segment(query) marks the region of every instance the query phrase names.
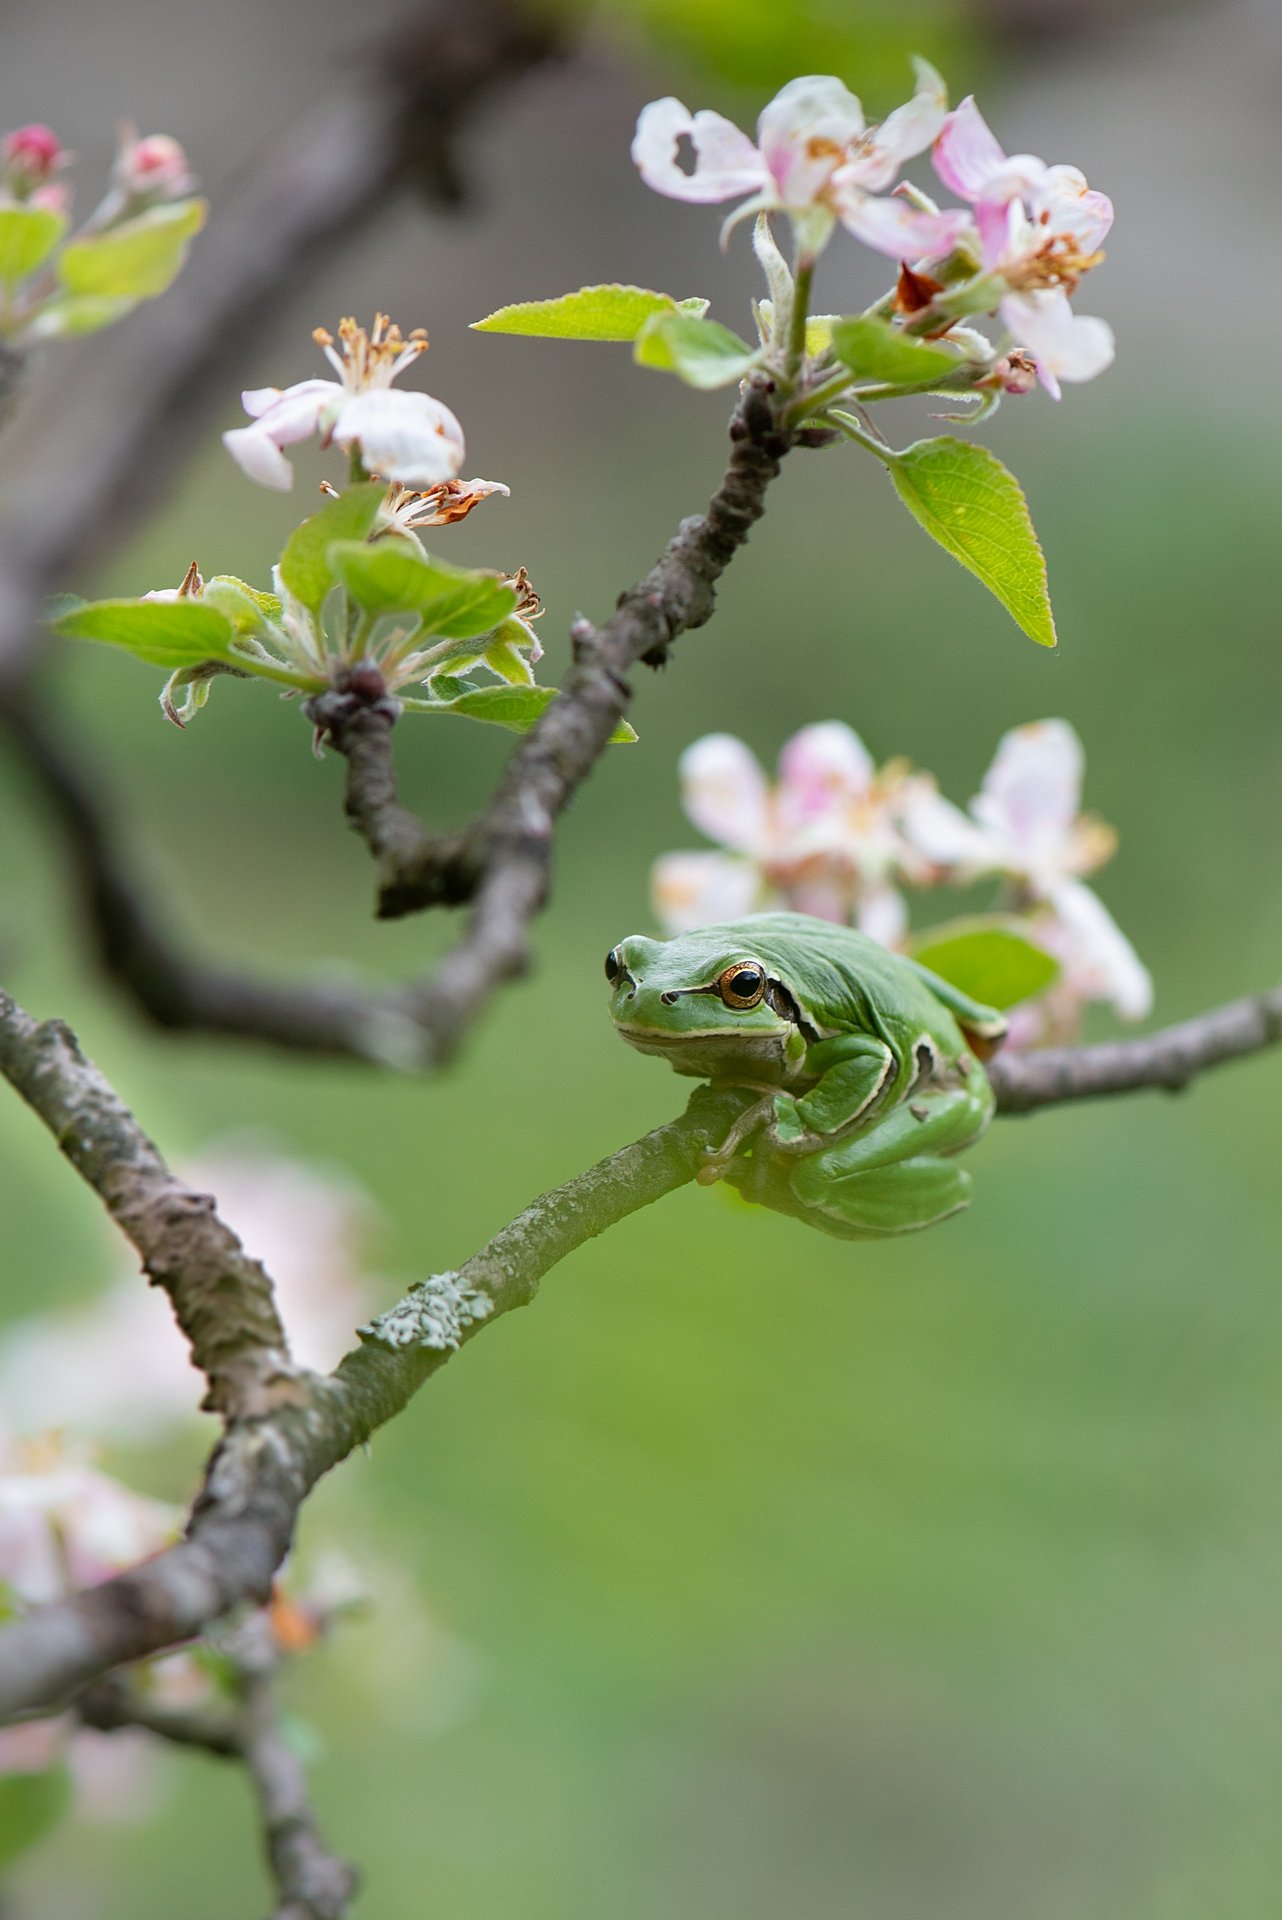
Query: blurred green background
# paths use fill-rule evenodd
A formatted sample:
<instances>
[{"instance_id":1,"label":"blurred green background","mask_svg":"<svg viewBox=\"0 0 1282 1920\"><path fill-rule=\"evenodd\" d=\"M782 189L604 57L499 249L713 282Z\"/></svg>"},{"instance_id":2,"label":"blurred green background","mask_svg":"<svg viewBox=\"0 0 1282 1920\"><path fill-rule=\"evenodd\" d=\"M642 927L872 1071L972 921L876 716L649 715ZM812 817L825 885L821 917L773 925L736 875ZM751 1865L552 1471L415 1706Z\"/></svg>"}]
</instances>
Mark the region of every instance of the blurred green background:
<instances>
[{"instance_id":1,"label":"blurred green background","mask_svg":"<svg viewBox=\"0 0 1282 1920\"><path fill-rule=\"evenodd\" d=\"M480 1340L308 1508L303 1530L406 1565L432 1630L398 1640L394 1607L300 1666L292 1699L324 1741L315 1790L333 1842L365 1867L369 1920L443 1913L475 1920L827 1920L1271 1920L1282 1903L1282 1513L1281 1064L1267 1057L1210 1078L1181 1100L1145 1097L1000 1124L976 1155L973 1211L905 1244L850 1246L689 1189L574 1255L526 1313ZM713 298L715 315L742 329L754 280L746 235L718 254L717 215L646 194L627 160L634 113L662 91L750 116L792 71L834 68L884 110L910 46L943 61L956 98L975 84L1005 146L1078 161L1119 206L1109 259L1082 301L1116 326L1118 364L1094 386L1008 403L983 437L1023 478L1048 555L1063 645L1047 657L919 534L874 466L851 452L791 459L762 525L722 586L717 617L638 691L639 746L612 751L566 821L535 976L503 999L452 1074L422 1085L144 1031L81 956L52 831L11 766L0 766L0 942L6 983L39 1012L65 1015L173 1158L252 1123L292 1150L349 1166L385 1210L378 1266L405 1278L461 1260L533 1195L678 1109L682 1084L621 1048L605 1018L602 954L647 921L650 860L698 840L678 810L675 758L702 731L732 729L768 761L794 728L838 715L882 758L905 752L964 802L1006 726L1062 713L1087 743L1088 799L1122 834L1099 888L1155 975L1162 1022L1276 980L1282 939L1274 354L1282 20L1252 0L1172 10L1057 7L647 6L594 15L578 57L534 76L466 136L473 208L449 218L404 203L303 287L284 321L241 341L220 427L239 423L236 387L317 374L309 328L378 306L433 335L424 381L462 416L473 471L513 490L437 543L451 560L532 570L554 680L574 610L600 616L719 476L725 403L632 368L627 352L470 335L465 324L502 302L617 277ZM392 977L422 968L451 933L446 922L371 923L369 863L340 818L341 766L312 760L303 719L260 687L224 681L186 736L162 724L150 670L67 643L52 667L61 701L179 921L214 954L290 972L326 956ZM111 5L8 8L0 121L48 118L94 172L119 113L181 137L213 194L270 123L292 114L396 8ZM172 1758L170 1800L141 1828L68 1827L22 1863L11 1896L20 1920L223 1920L265 1904L242 1781L212 1761ZM96 584L127 593L178 580L190 559L259 580L325 466L305 451L293 500L254 490L210 439L155 522ZM91 1296L107 1271L96 1213L29 1114L0 1100L6 1315ZM425 720L400 742L406 792L435 822L462 820L494 780L507 736ZM107 339L48 359L45 388L74 381L88 433L111 375ZM846 310L878 291L878 263L839 240L821 268L819 306ZM10 485L42 438L39 384L11 441ZM152 1489L182 1497L190 1458L142 1463Z\"/></svg>"}]
</instances>

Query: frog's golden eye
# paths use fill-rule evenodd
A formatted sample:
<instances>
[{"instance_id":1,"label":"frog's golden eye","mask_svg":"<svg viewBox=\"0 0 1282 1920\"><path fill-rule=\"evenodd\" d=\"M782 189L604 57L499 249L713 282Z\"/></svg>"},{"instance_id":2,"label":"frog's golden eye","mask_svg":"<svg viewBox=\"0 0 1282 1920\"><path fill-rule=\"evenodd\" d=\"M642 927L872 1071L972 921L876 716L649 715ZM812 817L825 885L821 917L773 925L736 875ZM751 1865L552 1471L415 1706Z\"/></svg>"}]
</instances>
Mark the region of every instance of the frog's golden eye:
<instances>
[{"instance_id":1,"label":"frog's golden eye","mask_svg":"<svg viewBox=\"0 0 1282 1920\"><path fill-rule=\"evenodd\" d=\"M718 986L723 1003L732 1009L745 1010L757 1005L763 997L766 984L765 969L755 961L734 963L723 971L718 980Z\"/></svg>"},{"instance_id":2,"label":"frog's golden eye","mask_svg":"<svg viewBox=\"0 0 1282 1920\"><path fill-rule=\"evenodd\" d=\"M625 971L618 949L614 948L607 954L605 962L605 974L608 984L612 987L618 984Z\"/></svg>"}]
</instances>

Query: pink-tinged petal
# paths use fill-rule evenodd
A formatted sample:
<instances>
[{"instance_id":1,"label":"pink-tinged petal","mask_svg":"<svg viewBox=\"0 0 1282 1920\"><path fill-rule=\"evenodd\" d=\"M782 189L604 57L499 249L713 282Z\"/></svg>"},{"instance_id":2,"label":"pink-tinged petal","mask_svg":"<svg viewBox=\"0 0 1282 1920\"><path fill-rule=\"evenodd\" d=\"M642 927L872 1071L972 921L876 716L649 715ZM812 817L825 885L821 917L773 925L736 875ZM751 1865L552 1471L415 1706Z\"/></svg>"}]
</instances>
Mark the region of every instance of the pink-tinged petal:
<instances>
[{"instance_id":1,"label":"pink-tinged petal","mask_svg":"<svg viewBox=\"0 0 1282 1920\"><path fill-rule=\"evenodd\" d=\"M871 193L890 185L905 162L927 149L940 134L947 116L947 90L941 76L924 60L916 60L917 88L911 100L891 113L872 134L853 163L860 184Z\"/></svg>"},{"instance_id":2,"label":"pink-tinged petal","mask_svg":"<svg viewBox=\"0 0 1282 1920\"><path fill-rule=\"evenodd\" d=\"M1065 720L1053 719L1021 726L1005 733L970 810L978 823L992 835L1004 870L1024 879L1044 895L1066 870L1079 805L1085 755L1077 733Z\"/></svg>"},{"instance_id":3,"label":"pink-tinged petal","mask_svg":"<svg viewBox=\"0 0 1282 1920\"><path fill-rule=\"evenodd\" d=\"M1037 362L1039 377L1055 399L1059 397L1058 382L1080 383L1096 377L1113 362L1115 347L1111 326L1099 317L1075 315L1063 290L1052 289L1007 296L999 305L1000 316L1018 342L1032 353Z\"/></svg>"},{"instance_id":4,"label":"pink-tinged petal","mask_svg":"<svg viewBox=\"0 0 1282 1920\"><path fill-rule=\"evenodd\" d=\"M906 904L901 893L890 884L880 884L869 888L862 893L857 904L856 923L858 930L888 948L896 948L901 944L907 931L908 919Z\"/></svg>"},{"instance_id":5,"label":"pink-tinged petal","mask_svg":"<svg viewBox=\"0 0 1282 1920\"><path fill-rule=\"evenodd\" d=\"M845 161L850 144L864 133L865 121L862 106L838 78L831 76L803 76L788 83L763 110L757 123L760 154L782 204L795 208L810 206L825 189L835 169Z\"/></svg>"},{"instance_id":6,"label":"pink-tinged petal","mask_svg":"<svg viewBox=\"0 0 1282 1920\"><path fill-rule=\"evenodd\" d=\"M1107 1000L1121 1017L1130 1020L1142 1019L1150 1012L1153 1000L1152 978L1098 896L1080 881L1070 880L1056 888L1051 901L1065 936L1062 945L1066 981L1084 998Z\"/></svg>"},{"instance_id":7,"label":"pink-tinged petal","mask_svg":"<svg viewBox=\"0 0 1282 1920\"><path fill-rule=\"evenodd\" d=\"M964 884L1002 865L990 836L940 793L931 776L917 775L905 780L895 803L897 823L909 850L924 862L934 879Z\"/></svg>"},{"instance_id":8,"label":"pink-tinged petal","mask_svg":"<svg viewBox=\"0 0 1282 1920\"><path fill-rule=\"evenodd\" d=\"M1018 200L1003 202L982 199L975 206L975 221L980 240L981 264L988 271L1000 264L1017 258L1023 250L1023 243L1031 240L1033 236L1021 204Z\"/></svg>"},{"instance_id":9,"label":"pink-tinged petal","mask_svg":"<svg viewBox=\"0 0 1282 1920\"><path fill-rule=\"evenodd\" d=\"M765 776L755 757L742 741L727 734L712 734L695 741L682 755L679 764L684 809L693 823L711 839L740 852L763 852L768 842L768 791Z\"/></svg>"},{"instance_id":10,"label":"pink-tinged petal","mask_svg":"<svg viewBox=\"0 0 1282 1920\"><path fill-rule=\"evenodd\" d=\"M281 397L282 390L277 387L267 387L260 389L242 391L241 399L245 412L253 418L258 418L276 404Z\"/></svg>"},{"instance_id":11,"label":"pink-tinged petal","mask_svg":"<svg viewBox=\"0 0 1282 1920\"><path fill-rule=\"evenodd\" d=\"M865 244L896 259L907 260L936 257L949 252L971 225L970 215L962 210L946 210L933 214L917 209L899 197L873 197L863 192L850 176L851 169L843 169L834 179L834 200L841 223Z\"/></svg>"},{"instance_id":12,"label":"pink-tinged petal","mask_svg":"<svg viewBox=\"0 0 1282 1920\"><path fill-rule=\"evenodd\" d=\"M1049 170L1044 161L1035 155L1023 154L1009 157L984 183L982 198L1003 204L1013 199L1030 200L1044 190Z\"/></svg>"},{"instance_id":13,"label":"pink-tinged petal","mask_svg":"<svg viewBox=\"0 0 1282 1920\"><path fill-rule=\"evenodd\" d=\"M779 756L780 784L776 801L781 834L787 836L820 819L843 814L870 791L876 765L860 737L845 723L834 721L803 728L786 743Z\"/></svg>"},{"instance_id":14,"label":"pink-tinged petal","mask_svg":"<svg viewBox=\"0 0 1282 1920\"><path fill-rule=\"evenodd\" d=\"M323 380L303 381L282 391L257 417L258 429L268 434L278 447L296 443L309 437L316 432L326 408L342 397L343 389L336 383ZM261 390L251 396L256 400L260 397Z\"/></svg>"},{"instance_id":15,"label":"pink-tinged petal","mask_svg":"<svg viewBox=\"0 0 1282 1920\"><path fill-rule=\"evenodd\" d=\"M667 932L674 934L739 918L761 908L762 886L759 871L750 861L708 851L666 854L653 865L650 894L655 914Z\"/></svg>"},{"instance_id":16,"label":"pink-tinged petal","mask_svg":"<svg viewBox=\"0 0 1282 1920\"><path fill-rule=\"evenodd\" d=\"M461 426L449 408L425 393L374 388L347 398L338 409L330 435L344 449L359 442L362 464L366 471L411 487L426 488L458 476L465 450Z\"/></svg>"},{"instance_id":17,"label":"pink-tinged petal","mask_svg":"<svg viewBox=\"0 0 1282 1920\"><path fill-rule=\"evenodd\" d=\"M648 104L640 114L631 150L632 158L646 184L659 193L691 203L712 203L756 190L766 183L767 176L763 161L748 136L719 114L706 110L693 114L672 96ZM687 174L677 163L678 141L689 136L694 149L695 169Z\"/></svg>"},{"instance_id":18,"label":"pink-tinged petal","mask_svg":"<svg viewBox=\"0 0 1282 1920\"><path fill-rule=\"evenodd\" d=\"M247 476L259 484L278 491L288 491L292 488L294 476L292 467L268 433L258 425L225 432L222 437L223 444Z\"/></svg>"},{"instance_id":19,"label":"pink-tinged petal","mask_svg":"<svg viewBox=\"0 0 1282 1920\"><path fill-rule=\"evenodd\" d=\"M1006 164L1006 155L975 105L973 96L967 96L947 118L934 147L933 164L943 183L965 200L974 201L981 197L987 180Z\"/></svg>"}]
</instances>

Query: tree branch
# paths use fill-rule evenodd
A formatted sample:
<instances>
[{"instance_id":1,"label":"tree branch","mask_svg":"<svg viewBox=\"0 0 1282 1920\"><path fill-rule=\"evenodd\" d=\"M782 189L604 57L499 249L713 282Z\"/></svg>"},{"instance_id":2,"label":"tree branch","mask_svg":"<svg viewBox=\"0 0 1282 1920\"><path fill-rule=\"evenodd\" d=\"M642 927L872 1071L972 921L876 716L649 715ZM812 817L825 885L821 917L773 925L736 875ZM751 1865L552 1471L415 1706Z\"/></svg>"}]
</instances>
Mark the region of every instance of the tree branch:
<instances>
[{"instance_id":1,"label":"tree branch","mask_svg":"<svg viewBox=\"0 0 1282 1920\"><path fill-rule=\"evenodd\" d=\"M141 1255L148 1277L165 1291L209 1388L203 1405L232 1417L250 1418L299 1398L299 1384L268 1276L219 1218L212 1198L188 1188L171 1174L157 1151L113 1089L81 1052L70 1030L59 1021L37 1022L0 992L0 1071L46 1124L62 1151Z\"/></svg>"},{"instance_id":2,"label":"tree branch","mask_svg":"<svg viewBox=\"0 0 1282 1920\"><path fill-rule=\"evenodd\" d=\"M1233 1002L1185 1022L1141 1037L1080 1048L1064 1048L998 1055L988 1066L1000 1113L1018 1114L1051 1104L1147 1089L1180 1091L1205 1070L1282 1043L1282 985L1266 994Z\"/></svg>"},{"instance_id":3,"label":"tree branch","mask_svg":"<svg viewBox=\"0 0 1282 1920\"><path fill-rule=\"evenodd\" d=\"M576 1247L639 1208L693 1179L707 1148L719 1141L751 1095L699 1088L682 1118L653 1131L532 1204L457 1272L426 1280L372 1326L331 1376L297 1375L269 1413L232 1419L209 1464L183 1540L133 1569L57 1604L30 1612L0 1632L0 1719L62 1703L120 1664L146 1657L199 1635L211 1622L247 1599L266 1603L276 1571L289 1549L299 1508L317 1480L405 1406L423 1383L481 1328L532 1299L542 1276ZM54 1022L43 1028L5 1001L0 1067L47 1120L72 1164L106 1199L153 1150L76 1048L66 1030ZM71 1129L66 1101L77 1083L85 1090ZM122 1163L119 1175L105 1162L115 1140Z\"/></svg>"}]
</instances>

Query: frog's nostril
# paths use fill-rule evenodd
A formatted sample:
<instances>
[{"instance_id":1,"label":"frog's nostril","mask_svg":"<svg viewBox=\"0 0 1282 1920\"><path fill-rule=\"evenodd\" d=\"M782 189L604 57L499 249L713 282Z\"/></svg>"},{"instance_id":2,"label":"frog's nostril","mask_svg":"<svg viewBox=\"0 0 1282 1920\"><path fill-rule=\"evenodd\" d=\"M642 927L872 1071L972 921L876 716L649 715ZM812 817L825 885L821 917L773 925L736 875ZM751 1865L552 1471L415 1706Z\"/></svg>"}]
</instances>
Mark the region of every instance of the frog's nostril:
<instances>
[{"instance_id":1,"label":"frog's nostril","mask_svg":"<svg viewBox=\"0 0 1282 1920\"><path fill-rule=\"evenodd\" d=\"M670 991L666 991L660 995L661 1003L667 1006L671 1006L676 1004L678 997L677 993Z\"/></svg>"}]
</instances>

